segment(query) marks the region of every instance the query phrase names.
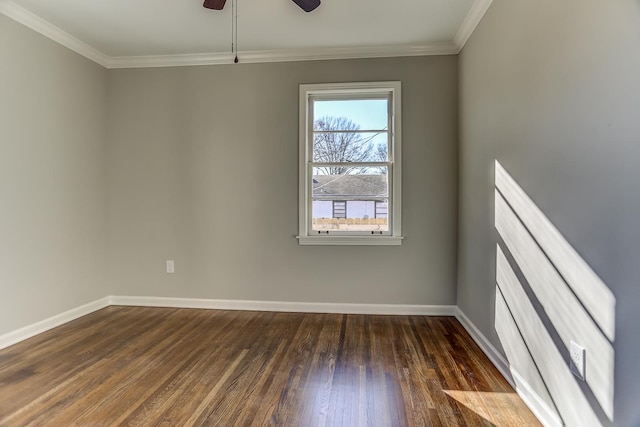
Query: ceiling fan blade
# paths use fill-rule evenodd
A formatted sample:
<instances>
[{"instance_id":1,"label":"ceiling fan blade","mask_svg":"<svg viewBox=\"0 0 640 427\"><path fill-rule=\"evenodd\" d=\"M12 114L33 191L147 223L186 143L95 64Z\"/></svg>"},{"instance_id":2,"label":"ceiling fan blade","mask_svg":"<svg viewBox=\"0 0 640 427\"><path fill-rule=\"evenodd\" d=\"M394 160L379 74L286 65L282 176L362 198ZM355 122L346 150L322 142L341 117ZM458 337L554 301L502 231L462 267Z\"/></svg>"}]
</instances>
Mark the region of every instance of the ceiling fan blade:
<instances>
[{"instance_id":1,"label":"ceiling fan blade","mask_svg":"<svg viewBox=\"0 0 640 427\"><path fill-rule=\"evenodd\" d=\"M204 7L210 9L218 10L222 10L224 7L226 0L204 0L203 8Z\"/></svg>"},{"instance_id":2,"label":"ceiling fan blade","mask_svg":"<svg viewBox=\"0 0 640 427\"><path fill-rule=\"evenodd\" d=\"M320 4L322 0L293 0L294 4L295 3L306 12L310 12L317 8Z\"/></svg>"}]
</instances>

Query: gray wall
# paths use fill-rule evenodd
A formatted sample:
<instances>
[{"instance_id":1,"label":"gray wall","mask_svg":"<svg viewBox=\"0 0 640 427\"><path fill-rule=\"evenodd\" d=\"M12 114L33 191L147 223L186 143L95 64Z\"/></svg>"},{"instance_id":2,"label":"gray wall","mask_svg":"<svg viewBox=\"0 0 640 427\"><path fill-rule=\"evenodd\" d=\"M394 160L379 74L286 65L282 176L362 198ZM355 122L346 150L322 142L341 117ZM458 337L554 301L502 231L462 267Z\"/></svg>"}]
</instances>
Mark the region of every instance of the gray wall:
<instances>
[{"instance_id":1,"label":"gray wall","mask_svg":"<svg viewBox=\"0 0 640 427\"><path fill-rule=\"evenodd\" d=\"M457 58L453 56L331 61L153 69L113 70L109 75L109 276L112 294L258 300L356 303L455 304L457 149ZM298 221L298 85L303 83L371 81L400 79L403 84L403 231L406 239L400 247L300 247L296 240ZM176 260L176 274L164 274L164 259Z\"/></svg>"},{"instance_id":2,"label":"gray wall","mask_svg":"<svg viewBox=\"0 0 640 427\"><path fill-rule=\"evenodd\" d=\"M637 254L640 250L638 145L640 100L640 4L637 0L540 2L496 0L460 57L460 157L457 165L458 58L452 56L108 71L0 15L0 187L3 200L0 218L0 335L109 294L326 302L453 304L456 298L455 279L458 274L457 300L460 307L496 346L502 346L494 325L496 293L496 243L505 246L494 227L494 160L498 160L616 296L615 377L615 425L640 425L640 386L635 365L640 356L637 326L640 322ZM400 247L301 247L297 245L297 92L300 83L401 79L403 86L404 172L404 244ZM456 271L457 168L460 172L458 267ZM176 259L176 275L164 274L164 259ZM504 332L503 344L517 346L517 335Z\"/></svg>"},{"instance_id":3,"label":"gray wall","mask_svg":"<svg viewBox=\"0 0 640 427\"><path fill-rule=\"evenodd\" d=\"M107 72L103 68L5 17L0 16L0 335L105 296L107 292L105 277L106 241L106 173L105 150Z\"/></svg>"},{"instance_id":4,"label":"gray wall","mask_svg":"<svg viewBox=\"0 0 640 427\"><path fill-rule=\"evenodd\" d=\"M616 305L614 424L622 426L640 426L640 384L636 362L640 359L640 311L637 306L640 296L638 255L640 251L640 190L639 145L640 125L640 3L636 0L603 1L568 0L564 2L495 0L460 56L460 212L458 266L458 305L494 344L500 345L494 326L496 243L500 241L494 227L494 160L498 159L540 209L615 295ZM583 392L589 397L590 390L581 385Z\"/></svg>"}]
</instances>

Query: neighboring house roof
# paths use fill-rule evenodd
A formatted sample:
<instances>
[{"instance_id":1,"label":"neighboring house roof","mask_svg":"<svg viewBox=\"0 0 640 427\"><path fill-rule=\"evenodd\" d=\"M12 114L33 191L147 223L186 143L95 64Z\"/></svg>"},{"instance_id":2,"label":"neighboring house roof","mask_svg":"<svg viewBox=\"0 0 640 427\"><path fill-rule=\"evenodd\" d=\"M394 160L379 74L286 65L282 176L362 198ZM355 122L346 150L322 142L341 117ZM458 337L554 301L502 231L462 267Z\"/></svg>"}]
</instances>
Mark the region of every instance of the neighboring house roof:
<instances>
[{"instance_id":1,"label":"neighboring house roof","mask_svg":"<svg viewBox=\"0 0 640 427\"><path fill-rule=\"evenodd\" d=\"M352 199L372 200L387 197L387 175L376 175L355 174L351 175L313 175L313 195L314 199L338 200L345 199Z\"/></svg>"}]
</instances>

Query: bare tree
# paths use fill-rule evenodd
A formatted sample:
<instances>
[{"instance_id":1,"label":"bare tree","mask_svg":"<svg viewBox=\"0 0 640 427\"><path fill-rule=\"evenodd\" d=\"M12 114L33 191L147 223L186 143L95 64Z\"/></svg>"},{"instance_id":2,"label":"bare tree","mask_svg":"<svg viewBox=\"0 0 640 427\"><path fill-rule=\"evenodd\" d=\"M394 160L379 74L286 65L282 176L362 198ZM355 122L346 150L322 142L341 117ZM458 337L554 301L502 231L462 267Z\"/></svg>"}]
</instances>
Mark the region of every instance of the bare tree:
<instances>
[{"instance_id":1,"label":"bare tree","mask_svg":"<svg viewBox=\"0 0 640 427\"><path fill-rule=\"evenodd\" d=\"M327 163L350 163L383 161L387 160L386 147L380 144L375 147L371 140L377 135L370 136L359 133L360 126L345 117L325 116L314 121L313 161ZM319 167L321 174L334 175L344 174L354 169L353 167L337 166Z\"/></svg>"},{"instance_id":2,"label":"bare tree","mask_svg":"<svg viewBox=\"0 0 640 427\"><path fill-rule=\"evenodd\" d=\"M376 146L376 150L374 154L374 160L378 162L386 162L388 159L388 155L387 146L384 144L379 144ZM377 168L378 172L382 174L386 174L387 172L387 168L385 167L381 167Z\"/></svg>"}]
</instances>

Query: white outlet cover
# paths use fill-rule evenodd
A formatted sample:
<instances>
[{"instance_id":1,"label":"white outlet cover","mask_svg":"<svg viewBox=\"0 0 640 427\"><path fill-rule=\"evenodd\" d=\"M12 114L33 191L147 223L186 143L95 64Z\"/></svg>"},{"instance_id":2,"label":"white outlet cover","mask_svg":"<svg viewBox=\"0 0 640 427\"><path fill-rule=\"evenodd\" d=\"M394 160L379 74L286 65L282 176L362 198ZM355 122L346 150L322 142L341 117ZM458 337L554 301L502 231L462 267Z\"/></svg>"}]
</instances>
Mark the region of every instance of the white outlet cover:
<instances>
[{"instance_id":1,"label":"white outlet cover","mask_svg":"<svg viewBox=\"0 0 640 427\"><path fill-rule=\"evenodd\" d=\"M175 273L175 265L174 260L166 260L166 273Z\"/></svg>"},{"instance_id":2,"label":"white outlet cover","mask_svg":"<svg viewBox=\"0 0 640 427\"><path fill-rule=\"evenodd\" d=\"M586 352L585 348L581 346L573 341L570 341L570 369L573 374L584 381L585 378Z\"/></svg>"}]
</instances>

